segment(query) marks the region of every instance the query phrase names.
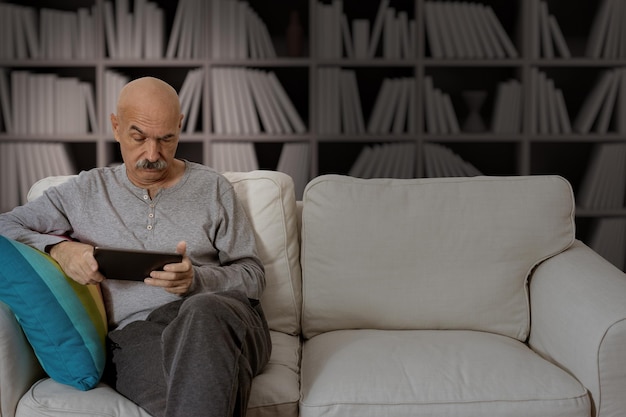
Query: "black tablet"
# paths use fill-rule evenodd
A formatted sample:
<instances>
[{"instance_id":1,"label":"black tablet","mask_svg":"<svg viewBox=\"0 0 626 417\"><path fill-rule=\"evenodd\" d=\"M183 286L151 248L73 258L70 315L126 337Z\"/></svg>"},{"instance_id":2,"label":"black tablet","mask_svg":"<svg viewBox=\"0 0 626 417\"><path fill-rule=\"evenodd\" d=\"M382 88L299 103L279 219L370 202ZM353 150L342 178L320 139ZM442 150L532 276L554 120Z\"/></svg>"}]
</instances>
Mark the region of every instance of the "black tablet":
<instances>
[{"instance_id":1,"label":"black tablet","mask_svg":"<svg viewBox=\"0 0 626 417\"><path fill-rule=\"evenodd\" d=\"M120 249L116 249L99 247L95 247L94 252L94 256L99 266L99 270L106 278L111 279L142 281L149 276L152 271L158 270L162 270L165 265L172 263L180 263L182 260L182 255L175 253Z\"/></svg>"}]
</instances>

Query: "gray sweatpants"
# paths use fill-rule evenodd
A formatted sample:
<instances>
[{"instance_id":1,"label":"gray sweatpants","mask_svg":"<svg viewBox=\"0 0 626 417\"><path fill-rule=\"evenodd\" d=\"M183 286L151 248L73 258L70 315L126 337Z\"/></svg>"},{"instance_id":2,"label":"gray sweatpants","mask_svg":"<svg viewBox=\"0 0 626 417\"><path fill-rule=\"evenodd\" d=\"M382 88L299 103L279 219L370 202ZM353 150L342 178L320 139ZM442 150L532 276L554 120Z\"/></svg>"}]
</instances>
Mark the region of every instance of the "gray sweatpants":
<instances>
[{"instance_id":1,"label":"gray sweatpants","mask_svg":"<svg viewBox=\"0 0 626 417\"><path fill-rule=\"evenodd\" d=\"M162 306L151 313L147 320L133 322L121 329L109 333L109 359L106 372L106 380L119 392L142 407L155 417L194 416L220 417L245 416L253 377L259 373L269 360L271 345L268 327L260 305L257 301L247 299L243 293L233 292L199 294Z\"/></svg>"}]
</instances>

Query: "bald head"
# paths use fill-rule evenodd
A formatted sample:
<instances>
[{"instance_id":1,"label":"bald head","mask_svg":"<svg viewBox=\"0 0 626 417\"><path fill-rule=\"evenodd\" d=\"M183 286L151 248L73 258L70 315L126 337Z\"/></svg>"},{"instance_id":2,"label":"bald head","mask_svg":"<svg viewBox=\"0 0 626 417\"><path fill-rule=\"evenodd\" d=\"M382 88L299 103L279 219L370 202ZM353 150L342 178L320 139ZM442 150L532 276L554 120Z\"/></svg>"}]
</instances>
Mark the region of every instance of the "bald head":
<instances>
[{"instance_id":1,"label":"bald head","mask_svg":"<svg viewBox=\"0 0 626 417\"><path fill-rule=\"evenodd\" d=\"M180 115L180 104L177 92L171 85L159 79L152 77L143 77L130 82L123 87L120 93L117 105L117 113L118 117L123 116L126 112L139 110L150 113L157 111L162 114L165 113L177 117Z\"/></svg>"}]
</instances>

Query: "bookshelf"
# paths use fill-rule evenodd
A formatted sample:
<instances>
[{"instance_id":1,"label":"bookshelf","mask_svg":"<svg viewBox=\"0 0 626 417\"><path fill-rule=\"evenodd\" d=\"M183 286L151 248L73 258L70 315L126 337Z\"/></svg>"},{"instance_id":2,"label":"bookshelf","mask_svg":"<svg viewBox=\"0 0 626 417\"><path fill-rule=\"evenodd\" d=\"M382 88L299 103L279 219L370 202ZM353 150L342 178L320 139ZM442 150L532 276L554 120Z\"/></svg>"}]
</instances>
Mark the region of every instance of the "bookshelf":
<instances>
[{"instance_id":1,"label":"bookshelf","mask_svg":"<svg viewBox=\"0 0 626 417\"><path fill-rule=\"evenodd\" d=\"M592 173L603 147L626 144L626 117L619 117L626 109L626 42L616 19L626 8L624 0L483 0L465 3L442 0L249 0L177 1L105 0L11 1L0 1L0 81L0 155L14 155L16 147L40 144L65 150L72 172L115 163L121 159L108 125L117 83L148 74L163 78L181 92L196 74L188 95L190 125L183 128L178 156L228 170L228 164L251 162L250 167L290 171L301 189L308 179L324 173L409 177L481 173L487 175L561 174L571 182L578 196L591 178L604 178L605 192L618 195L625 186L621 169L625 161L614 159L608 174ZM88 85L92 93L95 121L83 123L75 132L42 128L25 101L20 112L12 98L14 73L29 73L34 80L50 74ZM605 226L606 220L626 222L624 203L608 207L591 203L577 209L577 235L587 243L609 239L626 250L623 237L601 239L598 230L623 230ZM43 23L49 9L75 15L84 31L80 37L60 31L43 33L46 28L72 25ZM16 196L3 201L2 211L19 203L19 188L3 179L0 194ZM18 178L16 163L0 163L0 177ZM247 97L258 93L261 84L273 102ZM21 27L23 36L8 33L17 21L32 22ZM13 121L25 117L25 126L34 130L19 130ZM57 45L73 45L72 56ZM273 106L274 128L269 115L261 115ZM137 16L155 16L150 24ZM614 262L624 269L623 255ZM31 103L41 103L34 94Z\"/></svg>"}]
</instances>

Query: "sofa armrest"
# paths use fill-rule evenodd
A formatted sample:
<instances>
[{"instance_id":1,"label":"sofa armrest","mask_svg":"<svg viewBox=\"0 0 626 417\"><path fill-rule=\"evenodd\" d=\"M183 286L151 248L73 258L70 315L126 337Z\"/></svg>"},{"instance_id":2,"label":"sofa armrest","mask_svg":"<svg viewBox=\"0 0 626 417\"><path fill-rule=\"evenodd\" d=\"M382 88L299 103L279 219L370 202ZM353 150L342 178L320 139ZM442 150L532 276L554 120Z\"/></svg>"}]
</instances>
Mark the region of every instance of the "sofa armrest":
<instances>
[{"instance_id":1,"label":"sofa armrest","mask_svg":"<svg viewBox=\"0 0 626 417\"><path fill-rule=\"evenodd\" d=\"M571 248L539 265L530 281L530 295L532 322L529 343L532 349L572 373L590 391L597 417L621 415L626 408L626 359L626 275L580 241L576 241Z\"/></svg>"},{"instance_id":2,"label":"sofa armrest","mask_svg":"<svg viewBox=\"0 0 626 417\"><path fill-rule=\"evenodd\" d=\"M14 417L18 402L33 384L37 380L45 375L36 358L33 351L13 313L7 305L0 301L0 417Z\"/></svg>"}]
</instances>

